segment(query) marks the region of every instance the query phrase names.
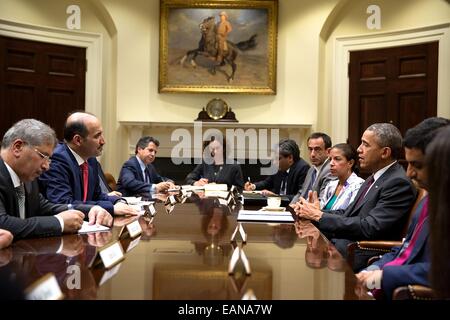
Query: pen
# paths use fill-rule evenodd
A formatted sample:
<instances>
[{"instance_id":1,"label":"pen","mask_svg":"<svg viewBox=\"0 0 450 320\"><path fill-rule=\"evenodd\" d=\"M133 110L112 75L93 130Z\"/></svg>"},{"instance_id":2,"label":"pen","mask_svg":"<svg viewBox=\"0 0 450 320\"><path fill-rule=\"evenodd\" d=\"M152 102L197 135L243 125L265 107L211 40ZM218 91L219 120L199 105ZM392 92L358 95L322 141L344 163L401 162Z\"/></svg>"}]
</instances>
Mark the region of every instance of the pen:
<instances>
[{"instance_id":1,"label":"pen","mask_svg":"<svg viewBox=\"0 0 450 320\"><path fill-rule=\"evenodd\" d=\"M251 180L249 176L248 177L248 182L251 183Z\"/></svg>"}]
</instances>

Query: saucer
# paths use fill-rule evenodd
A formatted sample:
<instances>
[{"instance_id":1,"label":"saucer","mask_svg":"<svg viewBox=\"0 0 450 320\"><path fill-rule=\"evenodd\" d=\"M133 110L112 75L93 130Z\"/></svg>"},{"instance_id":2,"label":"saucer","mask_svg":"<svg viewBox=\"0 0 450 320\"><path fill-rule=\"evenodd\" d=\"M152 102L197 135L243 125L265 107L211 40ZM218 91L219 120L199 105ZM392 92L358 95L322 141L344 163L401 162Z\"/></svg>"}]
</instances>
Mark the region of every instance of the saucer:
<instances>
[{"instance_id":1,"label":"saucer","mask_svg":"<svg viewBox=\"0 0 450 320\"><path fill-rule=\"evenodd\" d=\"M266 206L261 209L264 211L277 211L279 212L284 211L287 209L284 207L270 207Z\"/></svg>"}]
</instances>

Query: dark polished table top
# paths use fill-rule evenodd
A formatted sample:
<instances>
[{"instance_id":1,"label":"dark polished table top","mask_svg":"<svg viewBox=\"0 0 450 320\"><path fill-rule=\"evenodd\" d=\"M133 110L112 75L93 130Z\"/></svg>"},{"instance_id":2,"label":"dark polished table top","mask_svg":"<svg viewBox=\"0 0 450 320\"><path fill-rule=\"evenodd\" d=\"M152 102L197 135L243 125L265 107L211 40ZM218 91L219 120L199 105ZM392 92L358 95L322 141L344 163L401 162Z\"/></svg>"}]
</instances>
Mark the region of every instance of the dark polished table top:
<instances>
[{"instance_id":1,"label":"dark polished table top","mask_svg":"<svg viewBox=\"0 0 450 320\"><path fill-rule=\"evenodd\" d=\"M238 223L236 218L239 206L233 210L226 206L219 205L217 199L200 199L196 197L182 204L176 204L170 210L161 202L155 204L158 213L152 218L140 216L139 222L144 232L138 237L119 240L125 252L125 260L106 270L102 265L88 267L99 248L117 239L122 226L136 218L116 217L112 231L79 235L66 235L62 237L20 240L13 243L11 247L0 251L0 266L12 270L12 275L22 280L24 287L29 286L50 272L54 274L66 299L241 299L244 294L252 292L257 299L310 299L314 300L345 299L359 299L355 294L356 278L344 259L319 231L308 221L298 221L294 224L241 223L248 236L247 243L231 243L230 238ZM240 246L248 259L252 274L247 277L242 263L238 263L234 276L228 274L229 262L235 246ZM74 278L74 267L80 277Z\"/></svg>"}]
</instances>

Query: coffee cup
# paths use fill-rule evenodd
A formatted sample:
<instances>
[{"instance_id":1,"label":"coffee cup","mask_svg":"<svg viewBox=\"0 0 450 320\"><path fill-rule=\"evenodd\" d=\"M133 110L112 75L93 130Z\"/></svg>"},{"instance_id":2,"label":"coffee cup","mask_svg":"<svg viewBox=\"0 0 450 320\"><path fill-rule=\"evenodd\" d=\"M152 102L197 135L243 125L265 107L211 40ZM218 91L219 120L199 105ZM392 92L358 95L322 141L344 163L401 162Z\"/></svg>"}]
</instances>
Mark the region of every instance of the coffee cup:
<instances>
[{"instance_id":1,"label":"coffee cup","mask_svg":"<svg viewBox=\"0 0 450 320\"><path fill-rule=\"evenodd\" d=\"M279 197L268 197L267 200L267 206L271 208L276 208L280 207L281 203L281 198Z\"/></svg>"}]
</instances>

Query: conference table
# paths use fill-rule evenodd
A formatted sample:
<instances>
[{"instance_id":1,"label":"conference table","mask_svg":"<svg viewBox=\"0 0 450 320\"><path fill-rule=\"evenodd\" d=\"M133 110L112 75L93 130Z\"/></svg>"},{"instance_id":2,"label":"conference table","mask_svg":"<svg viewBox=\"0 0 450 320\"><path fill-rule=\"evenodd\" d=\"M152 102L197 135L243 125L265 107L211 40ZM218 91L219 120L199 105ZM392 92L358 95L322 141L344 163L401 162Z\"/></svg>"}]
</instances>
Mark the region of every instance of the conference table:
<instances>
[{"instance_id":1,"label":"conference table","mask_svg":"<svg viewBox=\"0 0 450 320\"><path fill-rule=\"evenodd\" d=\"M297 220L293 223L259 223L237 222L237 216L240 209L252 209L238 201L233 205L225 205L216 198L203 198L196 195L173 204L167 201L167 196L159 197L154 204L156 212L153 216L145 215L138 217L116 217L111 231L76 235L65 235L61 237L27 239L14 242L12 246L0 252L0 266L8 268L22 283L24 287L34 286L50 274L56 278L65 299L200 300L224 300L245 298L263 300L326 300L359 299L355 293L356 279L350 267L332 244L308 221ZM117 240L124 253L123 259L107 269L98 260L98 251ZM124 226L137 220L143 232L133 238L123 232ZM247 237L244 242L240 233L231 241L232 234L240 224ZM230 261L237 250L241 254L234 268L230 268Z\"/></svg>"}]
</instances>

